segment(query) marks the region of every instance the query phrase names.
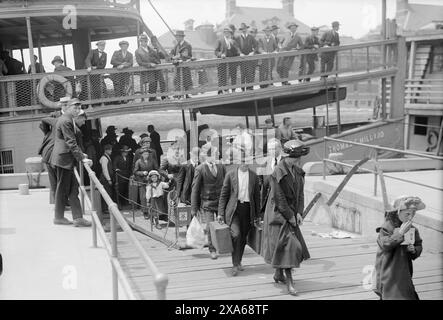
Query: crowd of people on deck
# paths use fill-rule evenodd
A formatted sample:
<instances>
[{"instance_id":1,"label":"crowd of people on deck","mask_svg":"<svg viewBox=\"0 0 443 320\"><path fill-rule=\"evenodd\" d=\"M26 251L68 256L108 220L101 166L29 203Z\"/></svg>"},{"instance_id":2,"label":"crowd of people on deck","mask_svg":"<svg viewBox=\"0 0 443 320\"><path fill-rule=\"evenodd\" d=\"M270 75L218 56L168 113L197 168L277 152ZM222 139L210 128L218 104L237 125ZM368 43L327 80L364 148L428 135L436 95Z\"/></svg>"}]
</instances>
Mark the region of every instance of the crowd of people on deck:
<instances>
[{"instance_id":1,"label":"crowd of people on deck","mask_svg":"<svg viewBox=\"0 0 443 320\"><path fill-rule=\"evenodd\" d=\"M301 166L301 158L309 153L309 148L297 137L287 132L291 125L290 119L285 118L280 128L274 128L279 134L266 143L266 160L261 171L251 165L251 138L246 130L240 130L232 140L235 161L226 163L222 161L217 147L209 140L200 147L195 147L189 151L189 157L184 156L179 143L175 142L164 156L160 143L160 136L152 124L148 126L139 143L133 137L133 131L128 128L122 130L123 135L118 137L115 126L109 126L100 142L98 132L94 132L90 141L85 141L82 132L87 116L77 98L64 97L60 102L62 109L41 120L41 128L45 135L39 152L48 170L52 194L55 200L55 210L54 224L87 227L92 224L83 217L78 194L78 184L73 171L79 161L88 163L94 170L105 189L115 202L118 196L121 205L133 200L141 209L145 217L161 230L159 219L161 213L167 213L168 204L165 200L168 192L175 192L178 201L190 206L190 213L206 223L210 259L217 259L218 255L209 231L209 222L217 221L230 227L232 242L232 277L244 270L242 259L249 231L258 226L263 225L263 246L260 253L275 270L274 282L286 284L289 295L298 295L293 280L293 268L299 268L303 261L311 257L300 229L304 216L304 172ZM418 299L412 281L412 261L421 255L422 241L417 229L411 221L416 211L425 208L423 203L418 197L401 197L394 202L392 210L386 212L386 223L377 229L379 249L376 258L374 290L382 299ZM71 208L73 221L64 218L65 208L68 204ZM106 201L102 201L103 216L109 215ZM128 194L131 182L135 188L135 198ZM410 232L414 233L412 242L404 244Z\"/></svg>"},{"instance_id":2,"label":"crowd of people on deck","mask_svg":"<svg viewBox=\"0 0 443 320\"><path fill-rule=\"evenodd\" d=\"M242 22L238 30L232 24L223 29L221 37L217 40L214 53L216 57L226 61L217 65L219 94L237 90L231 86L236 86L238 71L240 72L241 90L252 90L256 79L257 69L261 89L273 85L274 75L274 68L282 85L289 85L288 79L290 70L294 62L295 56L249 59L242 61L237 58L233 63L228 61L234 58L296 50L316 50L323 47L334 47L340 45L339 31L339 22L333 21L332 29L325 32L319 37L319 27L311 27L311 34L304 39L297 33L298 24L292 23L288 24L289 33L284 36L280 33L280 29L277 25L269 26L263 29L264 36L257 37L258 31ZM193 82L190 66L181 66L182 62L196 60L192 52L192 44L185 40L185 31L179 30L175 33L176 43L173 49L169 52L164 51L155 36L150 38L145 34L138 36L139 46L133 54L129 51L129 42L125 40L119 42L120 49L113 52L110 62L113 68L121 72L110 74L114 89L114 97L123 97L127 95L130 84L130 74L124 70L133 67L135 60L139 66L149 70L140 72L141 82L147 86L147 93L151 94L149 101L156 100L156 92L166 93L159 98L163 100L170 98L166 95L167 87L163 70L154 67L161 65L164 61L171 62L176 66L176 70L173 82L175 91L179 93L183 90L187 92L193 88ZM73 90L73 96L83 100L99 100L108 96L106 86L102 74L91 74L88 81L85 76L69 77ZM84 60L84 67L89 72L96 69L106 69L108 58L106 51L106 42L102 40L96 43L97 48L90 51ZM26 73L23 63L9 56L8 51L2 51L0 59L0 75L13 75ZM309 75L314 74L318 53L303 54L300 59L299 70L299 81L310 81ZM336 50L320 53L320 73L328 73L333 70L336 54ZM59 56L55 56L52 61L55 72L73 71L64 64L64 60ZM29 65L28 72L43 73L47 71L34 55L34 70ZM58 101L64 95L63 87L55 85L54 101ZM190 97L189 93L173 96L178 99ZM203 71L199 84L206 82Z\"/></svg>"}]
</instances>

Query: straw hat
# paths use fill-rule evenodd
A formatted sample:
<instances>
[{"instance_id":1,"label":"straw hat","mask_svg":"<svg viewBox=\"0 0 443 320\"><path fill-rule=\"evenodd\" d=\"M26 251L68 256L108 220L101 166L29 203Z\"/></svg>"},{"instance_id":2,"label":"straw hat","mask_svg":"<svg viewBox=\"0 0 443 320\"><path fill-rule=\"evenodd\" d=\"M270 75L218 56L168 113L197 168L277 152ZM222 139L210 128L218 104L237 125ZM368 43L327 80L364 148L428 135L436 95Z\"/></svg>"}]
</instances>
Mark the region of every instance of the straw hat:
<instances>
[{"instance_id":1,"label":"straw hat","mask_svg":"<svg viewBox=\"0 0 443 320\"><path fill-rule=\"evenodd\" d=\"M397 197L394 201L392 205L393 209L396 210L404 210L409 209L422 210L426 207L422 200L418 197L410 196L406 196L402 195L404 196Z\"/></svg>"},{"instance_id":2,"label":"straw hat","mask_svg":"<svg viewBox=\"0 0 443 320\"><path fill-rule=\"evenodd\" d=\"M59 56L55 56L52 61L51 64L54 64L54 62L60 61L58 62L64 63L63 59Z\"/></svg>"},{"instance_id":3,"label":"straw hat","mask_svg":"<svg viewBox=\"0 0 443 320\"><path fill-rule=\"evenodd\" d=\"M310 149L308 148L310 147L305 146L304 143L299 140L291 140L286 142L283 146L283 152L287 154L288 154L289 157L294 158L298 158L305 155L309 154Z\"/></svg>"}]
</instances>

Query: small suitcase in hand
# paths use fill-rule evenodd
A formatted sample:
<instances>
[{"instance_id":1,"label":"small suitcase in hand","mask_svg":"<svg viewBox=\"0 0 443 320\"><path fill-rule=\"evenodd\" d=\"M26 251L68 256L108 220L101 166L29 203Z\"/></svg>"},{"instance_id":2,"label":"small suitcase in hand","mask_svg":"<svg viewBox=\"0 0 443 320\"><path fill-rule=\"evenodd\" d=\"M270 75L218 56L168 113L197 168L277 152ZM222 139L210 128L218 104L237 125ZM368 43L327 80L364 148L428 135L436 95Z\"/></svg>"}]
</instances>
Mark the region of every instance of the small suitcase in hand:
<instances>
[{"instance_id":1,"label":"small suitcase in hand","mask_svg":"<svg viewBox=\"0 0 443 320\"><path fill-rule=\"evenodd\" d=\"M225 224L221 225L218 221L209 222L212 243L216 249L219 254L231 253L233 250L231 234L229 226Z\"/></svg>"},{"instance_id":2,"label":"small suitcase in hand","mask_svg":"<svg viewBox=\"0 0 443 320\"><path fill-rule=\"evenodd\" d=\"M263 230L262 223L258 224L254 224L254 227L251 228L248 234L247 240L247 244L258 254L260 255L261 254L262 246L262 238Z\"/></svg>"}]
</instances>

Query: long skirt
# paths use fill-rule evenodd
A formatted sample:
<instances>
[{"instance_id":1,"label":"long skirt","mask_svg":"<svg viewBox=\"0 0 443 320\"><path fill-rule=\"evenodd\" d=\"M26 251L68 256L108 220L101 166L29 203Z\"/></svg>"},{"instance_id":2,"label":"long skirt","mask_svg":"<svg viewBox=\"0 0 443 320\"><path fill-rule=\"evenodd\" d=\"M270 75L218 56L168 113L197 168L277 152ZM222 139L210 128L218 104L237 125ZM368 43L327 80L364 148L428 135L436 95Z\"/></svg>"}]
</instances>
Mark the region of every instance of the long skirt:
<instances>
[{"instance_id":1,"label":"long skirt","mask_svg":"<svg viewBox=\"0 0 443 320\"><path fill-rule=\"evenodd\" d=\"M310 258L310 255L304 239L298 226L293 227L286 223L282 225L270 225L269 216L265 211L263 231L263 244L262 255L266 263L271 264L273 268L299 268L301 262Z\"/></svg>"}]
</instances>

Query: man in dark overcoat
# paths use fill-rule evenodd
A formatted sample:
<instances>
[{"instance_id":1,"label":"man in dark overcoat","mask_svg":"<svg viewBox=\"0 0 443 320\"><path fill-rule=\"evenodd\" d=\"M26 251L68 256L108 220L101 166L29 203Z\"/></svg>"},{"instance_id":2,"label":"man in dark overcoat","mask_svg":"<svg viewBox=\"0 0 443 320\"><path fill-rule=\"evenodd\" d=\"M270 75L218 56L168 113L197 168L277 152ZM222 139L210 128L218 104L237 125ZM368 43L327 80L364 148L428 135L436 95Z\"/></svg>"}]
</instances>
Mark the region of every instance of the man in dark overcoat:
<instances>
[{"instance_id":1,"label":"man in dark overcoat","mask_svg":"<svg viewBox=\"0 0 443 320\"><path fill-rule=\"evenodd\" d=\"M240 51L237 42L233 38L233 30L230 28L224 28L223 32L223 36L217 40L215 51L216 58L224 59L228 57L236 57L240 55ZM228 85L228 71L229 73L229 77L231 81L231 85L236 85L237 77L237 72L238 62L223 62L218 64L217 68L218 76L218 86L223 87ZM228 92L228 89L221 89L217 92L220 94L224 92L224 91ZM234 93L235 88L231 89Z\"/></svg>"},{"instance_id":2,"label":"man in dark overcoat","mask_svg":"<svg viewBox=\"0 0 443 320\"><path fill-rule=\"evenodd\" d=\"M181 202L189 205L191 204L191 200L192 184L195 173L195 168L199 165L198 152L198 148L194 148L190 153L190 158L185 165L182 166L178 174L177 179L177 193L179 197Z\"/></svg>"},{"instance_id":3,"label":"man in dark overcoat","mask_svg":"<svg viewBox=\"0 0 443 320\"><path fill-rule=\"evenodd\" d=\"M308 69L305 75L309 75L314 73L316 60L317 61L318 61L318 57L317 53L311 53L313 54L309 54L303 55L302 61L303 63L302 67L300 70L300 75L303 75L305 70L306 64L308 65ZM317 27L312 27L311 30L311 35L307 37L306 38L304 44L304 49L317 50L320 46L320 44L318 36L319 28ZM304 78L305 82L309 82L310 78Z\"/></svg>"},{"instance_id":4,"label":"man in dark overcoat","mask_svg":"<svg viewBox=\"0 0 443 320\"><path fill-rule=\"evenodd\" d=\"M325 32L322 36L320 40L320 46L325 48L330 47L339 46L340 42L338 30L340 25L338 21L334 21L332 24L332 29ZM330 52L325 52L321 54L321 62L320 60L321 68L321 72L328 72L332 71L337 53L335 50Z\"/></svg>"},{"instance_id":5,"label":"man in dark overcoat","mask_svg":"<svg viewBox=\"0 0 443 320\"><path fill-rule=\"evenodd\" d=\"M256 221L257 221L260 207L260 194L258 177L254 171L250 169L246 162L245 150L243 149L240 154L241 158L239 160L241 164L233 166L226 175L220 195L218 210L218 222L225 223L230 227L233 247L232 258L233 267L231 272L233 276L237 276L238 272L243 270L241 262L249 231Z\"/></svg>"},{"instance_id":6,"label":"man in dark overcoat","mask_svg":"<svg viewBox=\"0 0 443 320\"><path fill-rule=\"evenodd\" d=\"M297 50L303 49L303 43L302 39L296 32L298 25L295 23L290 23L288 26L290 33L285 40L283 44L282 51L286 51ZM281 78L289 78L289 71L291 68L295 58L295 56L290 56L288 57L284 57L279 59L277 63L277 70ZM286 80L281 83L288 86L289 82Z\"/></svg>"},{"instance_id":7,"label":"man in dark overcoat","mask_svg":"<svg viewBox=\"0 0 443 320\"><path fill-rule=\"evenodd\" d=\"M160 161L161 155L163 155L163 150L161 146L161 139L160 135L155 129L154 125L148 125L147 128L148 133L150 138L151 138L151 146L156 152L157 162L158 164L162 163Z\"/></svg>"},{"instance_id":8,"label":"man in dark overcoat","mask_svg":"<svg viewBox=\"0 0 443 320\"><path fill-rule=\"evenodd\" d=\"M105 69L107 62L107 54L104 50L106 45L105 41L101 40L96 43L97 49L90 50L85 60L85 65L88 72L92 70L99 69ZM91 86L92 90L92 99L99 99L105 95L106 86L104 80L100 74L90 75Z\"/></svg>"},{"instance_id":9,"label":"man in dark overcoat","mask_svg":"<svg viewBox=\"0 0 443 320\"><path fill-rule=\"evenodd\" d=\"M114 52L111 61L111 65L115 68L123 72L120 73L112 74L111 78L114 84L114 93L116 97L124 97L126 94L126 87L129 84L130 74L124 70L133 66L133 57L132 53L128 51L129 44L128 41L123 40L118 43L121 49Z\"/></svg>"},{"instance_id":10,"label":"man in dark overcoat","mask_svg":"<svg viewBox=\"0 0 443 320\"><path fill-rule=\"evenodd\" d=\"M191 200L191 213L194 217L200 211L203 221L206 222L206 231L208 234L208 243L210 255L212 259L217 259L216 249L213 245L209 229L209 222L214 221L218 211L219 197L223 184L224 179L226 172L225 167L215 161L217 152L215 147L207 148L202 146L202 153L205 154L201 158L206 160L195 169L195 173L192 185Z\"/></svg>"},{"instance_id":11,"label":"man in dark overcoat","mask_svg":"<svg viewBox=\"0 0 443 320\"><path fill-rule=\"evenodd\" d=\"M259 52L258 46L258 42L252 35L248 34L249 27L244 23L242 23L239 29L241 33L235 40L240 51L240 56L251 56ZM255 73L256 61L246 61L240 62L241 82L242 84L247 83L252 84L255 80ZM242 91L248 90L252 90L253 86L249 85L248 87L242 87Z\"/></svg>"},{"instance_id":12,"label":"man in dark overcoat","mask_svg":"<svg viewBox=\"0 0 443 320\"><path fill-rule=\"evenodd\" d=\"M191 90L193 86L191 74L191 71L189 67L179 67L180 63L183 62L190 61L192 58L192 47L190 43L184 40L185 36L185 32L182 30L178 30L175 35L177 43L170 53L173 63L177 66L174 81L175 90L180 91L184 90L186 91ZM190 97L186 93L185 97Z\"/></svg>"},{"instance_id":13,"label":"man in dark overcoat","mask_svg":"<svg viewBox=\"0 0 443 320\"><path fill-rule=\"evenodd\" d=\"M277 53L279 49L277 39L272 36L272 30L270 27L266 27L263 31L265 34L265 36L259 40L259 53L263 54L270 53ZM261 64L259 68L260 81L273 80L272 71L275 65L275 58L271 58L269 59L262 59ZM269 84L264 84L259 86L262 88L269 86Z\"/></svg>"},{"instance_id":14,"label":"man in dark overcoat","mask_svg":"<svg viewBox=\"0 0 443 320\"><path fill-rule=\"evenodd\" d=\"M166 82L165 82L162 70L156 69L155 70L155 66L161 64L161 60L166 58L165 54L162 52L155 46L148 45L148 38L146 34L142 34L139 38L140 47L135 51L135 55L137 63L141 67L147 68L150 71L143 71L141 75L143 83L149 83L149 94L156 94L158 85L162 93L166 91ZM157 98L153 96L149 98L149 101L153 101ZM166 99L166 96L161 96L162 100ZM153 39L150 40L154 43Z\"/></svg>"},{"instance_id":15,"label":"man in dark overcoat","mask_svg":"<svg viewBox=\"0 0 443 320\"><path fill-rule=\"evenodd\" d=\"M63 115L59 117L55 127L55 141L53 151L51 157L51 164L56 168L57 184L55 195L55 213L54 224L71 224L71 222L64 217L64 211L67 198L71 206L74 226L79 227L91 226L90 222L83 218L82 210L78 196L78 183L74 174L74 167L78 161L88 161L86 154L83 153L80 147L76 132L79 130L76 125L74 120L82 113L80 100L76 99L72 99L64 111Z\"/></svg>"}]
</instances>

